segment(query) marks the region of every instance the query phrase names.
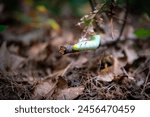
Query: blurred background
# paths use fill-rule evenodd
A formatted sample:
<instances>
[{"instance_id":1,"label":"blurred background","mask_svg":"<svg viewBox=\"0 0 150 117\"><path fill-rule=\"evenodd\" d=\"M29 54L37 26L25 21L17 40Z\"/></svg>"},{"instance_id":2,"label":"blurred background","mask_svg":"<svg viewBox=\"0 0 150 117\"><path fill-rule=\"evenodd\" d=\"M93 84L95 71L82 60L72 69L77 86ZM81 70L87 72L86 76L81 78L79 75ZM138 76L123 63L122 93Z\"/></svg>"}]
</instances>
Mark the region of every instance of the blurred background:
<instances>
[{"instance_id":1,"label":"blurred background","mask_svg":"<svg viewBox=\"0 0 150 117\"><path fill-rule=\"evenodd\" d=\"M32 18L38 15L49 15L49 17L70 17L68 16L76 17L80 17L90 12L91 10L89 0L0 0L0 23L4 23L4 24L8 23L10 24L15 23L16 20L22 23L29 23L34 19ZM150 1L148 0L142 0L144 1L138 0L133 0L131 1L129 0L129 5L130 13L138 14L139 15L143 13L147 13L150 14L150 10L149 7ZM123 6L125 4L126 0L117 0L117 2L118 4ZM97 0L97 2L102 4L103 3L107 2L111 2L111 0Z\"/></svg>"},{"instance_id":2,"label":"blurred background","mask_svg":"<svg viewBox=\"0 0 150 117\"><path fill-rule=\"evenodd\" d=\"M91 99L150 99L150 79L148 79L150 75L150 5L150 0L0 0L0 99ZM89 31L91 27L95 29L99 27L100 30L96 30L96 34L100 34L101 38L102 46L101 46L95 50L75 53L65 55L59 54L59 47L63 45L69 44L71 45L77 43L82 36L82 34ZM89 13L92 11L92 7L91 1L96 2L101 6L106 6L98 9L104 11L99 13L93 18L94 13ZM85 26L76 26L82 23ZM80 18L84 19L81 22Z\"/></svg>"}]
</instances>

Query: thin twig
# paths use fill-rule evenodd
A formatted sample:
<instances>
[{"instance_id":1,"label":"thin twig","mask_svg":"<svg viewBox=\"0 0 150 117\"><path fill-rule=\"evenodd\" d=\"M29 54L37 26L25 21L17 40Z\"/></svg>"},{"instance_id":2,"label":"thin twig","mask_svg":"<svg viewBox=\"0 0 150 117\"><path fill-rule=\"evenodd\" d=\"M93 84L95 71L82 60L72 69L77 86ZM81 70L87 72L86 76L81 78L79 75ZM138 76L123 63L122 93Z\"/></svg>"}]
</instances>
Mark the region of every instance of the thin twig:
<instances>
[{"instance_id":1,"label":"thin twig","mask_svg":"<svg viewBox=\"0 0 150 117\"><path fill-rule=\"evenodd\" d=\"M127 19L128 14L128 10L129 2L130 1L126 0L126 9L124 17L124 21L121 28L120 33L117 39L117 41L119 41L121 37L125 27Z\"/></svg>"},{"instance_id":2,"label":"thin twig","mask_svg":"<svg viewBox=\"0 0 150 117\"><path fill-rule=\"evenodd\" d=\"M89 1L92 11L96 10L96 6L97 4L95 0L89 0Z\"/></svg>"},{"instance_id":3,"label":"thin twig","mask_svg":"<svg viewBox=\"0 0 150 117\"><path fill-rule=\"evenodd\" d=\"M93 13L96 9L97 4L96 0L89 0L89 2ZM95 31L100 31L103 32L103 28L102 30L100 26L99 27L97 20L96 22L96 17L94 17L95 21L95 25L96 25ZM98 29L99 30L97 30L97 29Z\"/></svg>"},{"instance_id":4,"label":"thin twig","mask_svg":"<svg viewBox=\"0 0 150 117\"><path fill-rule=\"evenodd\" d=\"M111 32L112 39L114 39L114 35L113 30L114 30L113 23L113 18L111 18L111 26L112 34Z\"/></svg>"},{"instance_id":5,"label":"thin twig","mask_svg":"<svg viewBox=\"0 0 150 117\"><path fill-rule=\"evenodd\" d=\"M135 70L133 73L134 75L139 74L142 72L143 72L147 69L148 69L149 66L148 66L150 62L150 57L148 57L143 64L142 64L136 69Z\"/></svg>"},{"instance_id":6,"label":"thin twig","mask_svg":"<svg viewBox=\"0 0 150 117\"><path fill-rule=\"evenodd\" d=\"M145 89L145 88L147 85L148 80L150 75L150 69L149 67L149 71L145 79L144 85L142 90L141 93L142 95L144 93Z\"/></svg>"}]
</instances>

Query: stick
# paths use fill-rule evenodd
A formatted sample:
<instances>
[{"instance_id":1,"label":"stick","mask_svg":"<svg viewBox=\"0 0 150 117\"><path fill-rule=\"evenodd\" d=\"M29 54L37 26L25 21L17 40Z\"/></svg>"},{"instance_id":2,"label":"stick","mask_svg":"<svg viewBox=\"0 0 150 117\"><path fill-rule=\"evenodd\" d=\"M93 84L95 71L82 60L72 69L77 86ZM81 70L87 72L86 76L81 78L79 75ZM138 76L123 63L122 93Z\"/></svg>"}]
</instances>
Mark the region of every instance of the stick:
<instances>
[{"instance_id":1,"label":"stick","mask_svg":"<svg viewBox=\"0 0 150 117\"><path fill-rule=\"evenodd\" d=\"M144 93L145 89L145 88L147 85L148 80L150 75L150 69L149 67L149 71L145 79L144 85L142 90L141 93L142 95Z\"/></svg>"},{"instance_id":2,"label":"stick","mask_svg":"<svg viewBox=\"0 0 150 117\"><path fill-rule=\"evenodd\" d=\"M96 0L89 0L89 2L93 13L96 9L97 4ZM102 28L98 25L97 21L95 21L95 25L96 25L95 31L97 31L100 30L98 31L104 32ZM96 20L96 17L93 18ZM97 30L97 29L98 29L99 30Z\"/></svg>"},{"instance_id":3,"label":"stick","mask_svg":"<svg viewBox=\"0 0 150 117\"><path fill-rule=\"evenodd\" d=\"M117 39L117 41L119 41L121 37L125 27L127 19L128 13L128 8L129 2L130 1L126 0L126 9L124 17L124 21L122 25L120 33Z\"/></svg>"},{"instance_id":4,"label":"stick","mask_svg":"<svg viewBox=\"0 0 150 117\"><path fill-rule=\"evenodd\" d=\"M97 4L95 0L89 0L89 1L92 11L96 10L96 6Z\"/></svg>"}]
</instances>

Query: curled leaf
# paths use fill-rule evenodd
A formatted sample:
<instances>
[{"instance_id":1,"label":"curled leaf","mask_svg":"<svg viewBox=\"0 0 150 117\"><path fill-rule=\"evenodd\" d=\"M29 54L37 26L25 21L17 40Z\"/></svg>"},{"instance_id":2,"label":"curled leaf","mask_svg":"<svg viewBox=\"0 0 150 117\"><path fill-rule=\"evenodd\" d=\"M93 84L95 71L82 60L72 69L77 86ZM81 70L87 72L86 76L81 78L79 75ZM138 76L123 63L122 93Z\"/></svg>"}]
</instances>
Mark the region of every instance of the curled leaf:
<instances>
[{"instance_id":1,"label":"curled leaf","mask_svg":"<svg viewBox=\"0 0 150 117\"><path fill-rule=\"evenodd\" d=\"M107 82L111 82L112 80L116 80L116 77L117 79L121 77L117 77L120 75L123 73L121 69L121 66L119 65L119 61L117 60L118 59L112 56L107 56L105 57L101 60L99 68L98 73L99 74L96 78L99 80Z\"/></svg>"}]
</instances>

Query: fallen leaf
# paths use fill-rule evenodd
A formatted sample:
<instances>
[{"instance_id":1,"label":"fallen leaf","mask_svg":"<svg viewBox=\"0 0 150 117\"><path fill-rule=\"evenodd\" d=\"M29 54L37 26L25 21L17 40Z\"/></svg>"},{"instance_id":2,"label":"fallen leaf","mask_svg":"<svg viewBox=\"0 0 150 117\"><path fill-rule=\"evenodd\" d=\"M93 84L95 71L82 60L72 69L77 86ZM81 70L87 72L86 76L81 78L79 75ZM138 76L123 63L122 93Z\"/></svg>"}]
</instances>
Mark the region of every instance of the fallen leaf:
<instances>
[{"instance_id":1,"label":"fallen leaf","mask_svg":"<svg viewBox=\"0 0 150 117\"><path fill-rule=\"evenodd\" d=\"M53 94L54 90L56 87L56 85L58 81L57 80L55 81L52 80L52 78L47 78L49 79L45 79L45 80L38 83L35 87L34 92L32 98L33 99L38 99L47 98L47 96L51 96Z\"/></svg>"},{"instance_id":2,"label":"fallen leaf","mask_svg":"<svg viewBox=\"0 0 150 117\"><path fill-rule=\"evenodd\" d=\"M48 44L46 43L38 43L32 46L31 47L28 52L28 55L30 59L42 60L47 56L45 52L44 53L44 49L45 51Z\"/></svg>"},{"instance_id":3,"label":"fallen leaf","mask_svg":"<svg viewBox=\"0 0 150 117\"><path fill-rule=\"evenodd\" d=\"M22 42L24 45L28 45L32 42L34 41L38 41L41 40L39 41L43 40L44 32L44 30L42 29L37 29L35 30L31 30L27 32L22 34L23 33L19 34L16 34L10 31L4 32L3 35L4 39L10 41L18 42Z\"/></svg>"},{"instance_id":4,"label":"fallen leaf","mask_svg":"<svg viewBox=\"0 0 150 117\"><path fill-rule=\"evenodd\" d=\"M101 74L95 77L97 79L101 81L110 82L113 80L114 80L114 74L112 73L107 73L109 74L101 75Z\"/></svg>"},{"instance_id":5,"label":"fallen leaf","mask_svg":"<svg viewBox=\"0 0 150 117\"><path fill-rule=\"evenodd\" d=\"M63 99L67 100L71 100L74 99L83 93L84 87L82 86L78 86L80 87L74 87L68 88L61 90L57 96L56 97L57 100L65 100Z\"/></svg>"},{"instance_id":6,"label":"fallen leaf","mask_svg":"<svg viewBox=\"0 0 150 117\"><path fill-rule=\"evenodd\" d=\"M55 73L44 78L39 82L38 83L35 87L34 92L32 98L33 99L43 99L41 98L48 99L52 99L52 95L57 91L59 91L65 88L67 88L67 82L62 78L64 77L60 77L61 71L56 73Z\"/></svg>"},{"instance_id":7,"label":"fallen leaf","mask_svg":"<svg viewBox=\"0 0 150 117\"><path fill-rule=\"evenodd\" d=\"M3 43L0 49L0 64L1 62L0 66L0 70L3 71L9 71L18 69L25 61L25 58L22 57L11 53L9 52L6 46L6 43Z\"/></svg>"},{"instance_id":8,"label":"fallen leaf","mask_svg":"<svg viewBox=\"0 0 150 117\"><path fill-rule=\"evenodd\" d=\"M100 75L96 76L97 79L101 81L110 82L114 80L116 80L116 78L119 78L117 76L122 74L124 72L121 70L121 66L119 65L119 61L113 56L107 56L103 58L102 58L101 62L99 67L100 67L98 70L98 74Z\"/></svg>"},{"instance_id":9,"label":"fallen leaf","mask_svg":"<svg viewBox=\"0 0 150 117\"><path fill-rule=\"evenodd\" d=\"M139 51L139 56L143 56L148 57L150 56L150 48L146 48L148 49L143 49Z\"/></svg>"},{"instance_id":10,"label":"fallen leaf","mask_svg":"<svg viewBox=\"0 0 150 117\"><path fill-rule=\"evenodd\" d=\"M138 58L137 52L132 48L134 47L128 46L128 45L127 43L125 47L124 45L124 50L127 57L127 61L130 65L131 64Z\"/></svg>"}]
</instances>

